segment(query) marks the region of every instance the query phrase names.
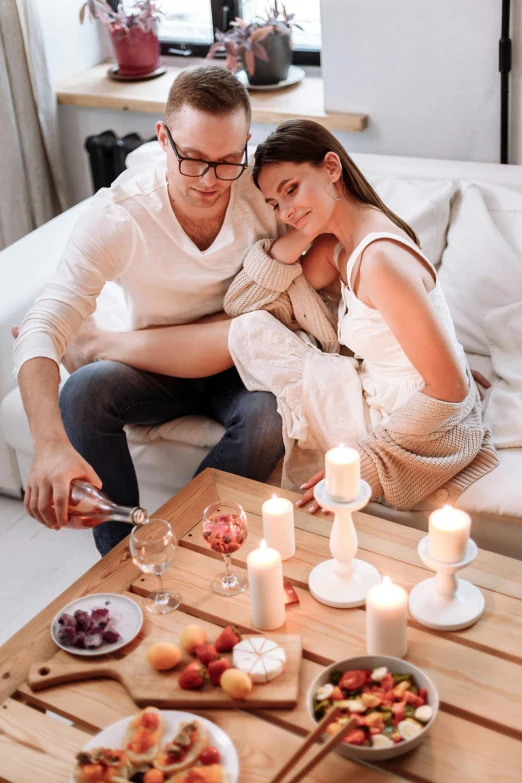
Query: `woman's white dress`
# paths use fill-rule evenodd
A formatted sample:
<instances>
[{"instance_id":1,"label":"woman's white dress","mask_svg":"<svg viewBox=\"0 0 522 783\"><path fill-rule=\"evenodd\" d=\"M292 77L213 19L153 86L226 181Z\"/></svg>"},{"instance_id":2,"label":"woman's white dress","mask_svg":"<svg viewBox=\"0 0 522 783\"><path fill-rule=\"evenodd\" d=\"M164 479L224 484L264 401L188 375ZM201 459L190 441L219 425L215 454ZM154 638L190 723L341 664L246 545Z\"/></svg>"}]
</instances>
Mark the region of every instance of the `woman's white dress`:
<instances>
[{"instance_id":1,"label":"woman's white dress","mask_svg":"<svg viewBox=\"0 0 522 783\"><path fill-rule=\"evenodd\" d=\"M229 345L232 356L245 385L250 390L270 391L276 396L283 425L285 456L283 471L283 487L295 488L324 466L324 451L339 444L354 445L378 427L392 412L423 386L423 379L411 363L380 313L356 298L351 286L354 266L368 245L383 239L395 241L408 247L430 267L436 281L428 296L440 320L446 329L463 366L467 366L464 350L457 339L449 310L432 265L413 242L393 233L375 232L367 235L353 251L347 263L346 276L348 284L341 283L341 300L339 304L338 341L353 352L354 357L323 353L303 331L292 332L266 311L248 313L233 320L230 331ZM334 255L336 265L343 245L337 244Z\"/></svg>"}]
</instances>

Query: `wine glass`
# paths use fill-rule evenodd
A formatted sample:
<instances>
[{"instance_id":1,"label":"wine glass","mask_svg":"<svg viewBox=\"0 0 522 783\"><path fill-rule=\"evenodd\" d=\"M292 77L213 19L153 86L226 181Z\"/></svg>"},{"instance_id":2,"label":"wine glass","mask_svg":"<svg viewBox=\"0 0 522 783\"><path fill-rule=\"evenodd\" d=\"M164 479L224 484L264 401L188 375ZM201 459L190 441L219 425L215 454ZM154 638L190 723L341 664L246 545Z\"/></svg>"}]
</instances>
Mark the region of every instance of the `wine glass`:
<instances>
[{"instance_id":1,"label":"wine glass","mask_svg":"<svg viewBox=\"0 0 522 783\"><path fill-rule=\"evenodd\" d=\"M133 557L133 561L144 573L153 574L158 578L158 589L147 596L146 603L146 609L150 612L156 614L164 614L177 609L181 601L179 593L164 589L162 574L175 560L177 545L176 537L169 522L159 519L151 519L150 521L134 528L131 533L130 540L130 550Z\"/></svg>"},{"instance_id":2,"label":"wine glass","mask_svg":"<svg viewBox=\"0 0 522 783\"><path fill-rule=\"evenodd\" d=\"M246 515L242 507L235 503L219 502L210 505L204 510L202 523L204 539L208 547L214 551L222 553L225 561L225 572L216 576L212 583L213 590L217 593L224 596L232 596L243 592L248 586L248 581L245 575L230 571L230 565L231 555L241 547L247 536L247 520Z\"/></svg>"}]
</instances>

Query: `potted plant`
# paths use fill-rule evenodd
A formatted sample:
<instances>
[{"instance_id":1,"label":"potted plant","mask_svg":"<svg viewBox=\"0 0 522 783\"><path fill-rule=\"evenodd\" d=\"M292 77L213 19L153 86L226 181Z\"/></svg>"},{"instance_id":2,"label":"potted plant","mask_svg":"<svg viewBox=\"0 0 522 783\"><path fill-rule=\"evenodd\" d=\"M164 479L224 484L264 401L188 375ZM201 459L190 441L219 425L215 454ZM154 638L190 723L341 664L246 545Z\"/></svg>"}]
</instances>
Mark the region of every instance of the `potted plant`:
<instances>
[{"instance_id":1,"label":"potted plant","mask_svg":"<svg viewBox=\"0 0 522 783\"><path fill-rule=\"evenodd\" d=\"M87 0L80 10L80 22L83 24L87 12L91 20L99 19L109 31L118 65L118 75L130 78L143 78L156 71L160 66L160 47L157 29L157 23L160 12L156 6L155 0L135 0L130 7L121 1L115 8L105 0Z\"/></svg>"},{"instance_id":2,"label":"potted plant","mask_svg":"<svg viewBox=\"0 0 522 783\"><path fill-rule=\"evenodd\" d=\"M241 66L245 68L250 83L254 85L263 84L276 84L287 78L292 59L292 26L300 27L293 20L295 14L288 14L284 6L278 7L278 0L274 0L274 5L268 9L266 18L261 18L248 24L238 16L231 24L231 29L225 32L216 29L216 42L210 47L207 58L212 58L216 52L226 51L227 55L225 67L235 73Z\"/></svg>"}]
</instances>

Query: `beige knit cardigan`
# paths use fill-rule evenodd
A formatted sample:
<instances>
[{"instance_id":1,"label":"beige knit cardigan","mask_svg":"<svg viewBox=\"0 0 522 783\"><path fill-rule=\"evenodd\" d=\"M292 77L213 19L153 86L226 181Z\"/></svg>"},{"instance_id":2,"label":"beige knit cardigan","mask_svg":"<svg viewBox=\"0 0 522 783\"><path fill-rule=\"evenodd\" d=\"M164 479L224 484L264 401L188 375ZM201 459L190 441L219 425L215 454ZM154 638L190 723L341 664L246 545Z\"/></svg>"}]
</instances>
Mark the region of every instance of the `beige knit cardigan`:
<instances>
[{"instance_id":1,"label":"beige knit cardigan","mask_svg":"<svg viewBox=\"0 0 522 783\"><path fill-rule=\"evenodd\" d=\"M262 239L255 244L246 256L243 267L232 283L225 297L224 308L228 315L235 317L245 313L263 309L269 311L281 322L293 331L300 329L313 336L319 343L323 351L336 354L340 348L337 336L337 319L305 277L300 263L284 264L273 259L268 253L275 239Z\"/></svg>"},{"instance_id":2,"label":"beige knit cardigan","mask_svg":"<svg viewBox=\"0 0 522 783\"><path fill-rule=\"evenodd\" d=\"M482 423L480 399L476 385L468 370L469 388L467 397L459 403L441 401L419 392L415 393L369 436L358 444L362 477L370 484L373 500L382 499L398 509L410 509L441 488L447 489L447 502L453 503L463 491L475 481L495 468L499 461L492 443L490 430ZM225 298L225 311L233 317L260 309L268 310L291 330L301 329L317 338L325 352L335 353L339 349L335 318L303 275L300 263L285 265L267 255L274 240L260 240L248 253L242 270L233 281Z\"/></svg>"}]
</instances>

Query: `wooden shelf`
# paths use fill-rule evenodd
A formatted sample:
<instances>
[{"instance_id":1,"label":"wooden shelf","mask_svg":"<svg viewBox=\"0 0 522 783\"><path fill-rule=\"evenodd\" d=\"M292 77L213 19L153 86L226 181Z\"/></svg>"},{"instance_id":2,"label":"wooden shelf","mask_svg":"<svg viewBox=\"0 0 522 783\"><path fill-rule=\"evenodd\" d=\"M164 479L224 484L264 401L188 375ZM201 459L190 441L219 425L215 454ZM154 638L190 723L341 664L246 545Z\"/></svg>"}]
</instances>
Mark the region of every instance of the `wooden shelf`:
<instances>
[{"instance_id":1,"label":"wooden shelf","mask_svg":"<svg viewBox=\"0 0 522 783\"><path fill-rule=\"evenodd\" d=\"M128 110L157 114L163 113L169 89L173 81L182 70L181 66L167 65L167 72L159 78L135 82L121 82L110 79L107 75L108 63L94 67L63 82L56 87L58 104L97 108ZM277 124L287 119L295 118L315 120L331 130L344 131L362 131L367 127L368 116L360 113L334 113L324 111L324 87L322 78L308 75L303 81L295 85L269 92L253 91L249 93L252 106L252 122ZM190 63L184 62L184 68Z\"/></svg>"}]
</instances>

